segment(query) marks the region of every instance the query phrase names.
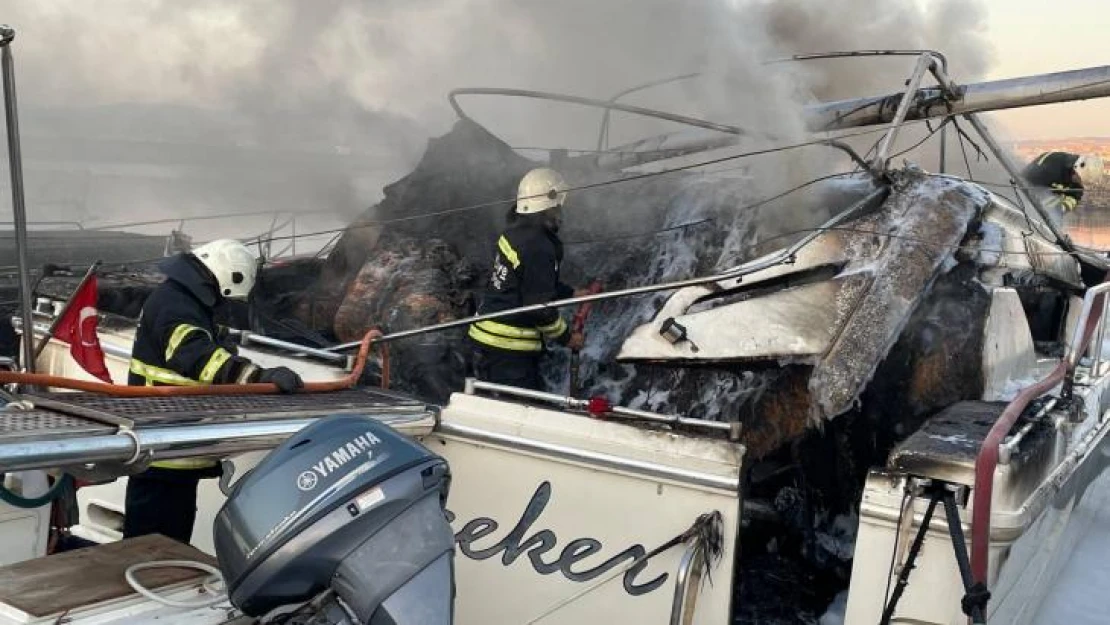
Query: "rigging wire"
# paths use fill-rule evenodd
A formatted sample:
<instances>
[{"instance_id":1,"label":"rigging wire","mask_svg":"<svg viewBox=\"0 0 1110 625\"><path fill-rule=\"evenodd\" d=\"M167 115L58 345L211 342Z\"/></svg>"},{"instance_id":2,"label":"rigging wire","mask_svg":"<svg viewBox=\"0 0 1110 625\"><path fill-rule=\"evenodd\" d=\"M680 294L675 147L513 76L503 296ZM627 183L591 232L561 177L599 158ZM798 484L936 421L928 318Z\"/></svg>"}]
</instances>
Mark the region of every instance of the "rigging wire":
<instances>
[{"instance_id":1,"label":"rigging wire","mask_svg":"<svg viewBox=\"0 0 1110 625\"><path fill-rule=\"evenodd\" d=\"M751 210L775 201L800 190L826 180L853 175L857 172L841 172L816 178L754 203L739 208L734 210L741 211ZM564 245L581 245L616 240L648 237L701 224L712 220L712 218L707 218L702 220L686 223L654 231L596 239L577 241L569 241ZM141 259L104 263L103 266L120 266L144 264L162 260L164 256L159 258ZM370 224L353 224L347 228L330 231L325 234L333 234L330 244L338 239L349 229L366 226ZM249 243L262 243L266 240L257 241L253 240ZM311 233L297 236L311 236L318 233ZM726 170L715 170L714 174ZM270 240L277 240L283 237L276 237ZM371 225L381 225L379 222ZM322 254L322 250L316 254Z\"/></svg>"},{"instance_id":2,"label":"rigging wire","mask_svg":"<svg viewBox=\"0 0 1110 625\"><path fill-rule=\"evenodd\" d=\"M622 184L700 168L750 157L766 155L806 147L826 145L829 139L822 138L738 153L721 157L628 176L604 180L567 188L568 193L594 189ZM283 235L270 238L270 241L284 240L296 237L317 236L361 228L372 227L444 216L511 204L515 203L519 198L487 201L431 212L352 224L346 227L295 235ZM874 128L838 136L836 138L848 138L886 132L888 128Z\"/></svg>"},{"instance_id":3,"label":"rigging wire","mask_svg":"<svg viewBox=\"0 0 1110 625\"><path fill-rule=\"evenodd\" d=\"M253 237L247 240L251 243L263 243L300 238L305 238L334 235L313 258L318 258L324 249L333 243L346 232L358 228L372 227L449 215L514 203L516 199L483 202L426 213L353 224L344 227L299 234L268 237ZM794 149L825 144L828 139L814 139L802 142L749 151L717 158L619 178L610 179L569 188L568 192L588 190L711 166L715 164ZM979 183L974 180L964 140L971 142L979 158L984 156L981 148L963 131L954 115L945 115L943 123L914 145L897 153L894 157L901 156L919 147L935 135L946 124L951 122L956 128L969 178L973 183L1000 186L992 183ZM568 242L569 246L613 240L651 236L700 224L707 220L703 220L646 233L627 235L595 240ZM817 182L856 173L855 171L826 176L815 179L779 194L737 210L748 210L764 205ZM881 127L840 135L836 138L849 138L887 132L889 128ZM160 261L163 257L105 263L106 266L121 266L143 264ZM931 128L927 120L910 120L905 124L924 123Z\"/></svg>"},{"instance_id":4,"label":"rigging wire","mask_svg":"<svg viewBox=\"0 0 1110 625\"><path fill-rule=\"evenodd\" d=\"M645 238L710 222L715 221L712 217L648 232L623 235L588 240L568 241L563 245L578 245L607 242L624 239ZM751 210L770 203L820 182L836 178L854 175L857 172L841 172L812 179L773 196L745 206L733 209L737 212Z\"/></svg>"},{"instance_id":5,"label":"rigging wire","mask_svg":"<svg viewBox=\"0 0 1110 625\"><path fill-rule=\"evenodd\" d=\"M960 127L958 121L954 121L954 126L957 132L957 139L958 139L966 169L968 173L968 179L973 182L976 182L971 168L970 161L968 157L964 140L964 136L965 134Z\"/></svg>"},{"instance_id":6,"label":"rigging wire","mask_svg":"<svg viewBox=\"0 0 1110 625\"><path fill-rule=\"evenodd\" d=\"M609 237L584 240L569 241L564 242L564 246L569 246L593 244L632 239L653 237L673 231L682 230L696 226L717 221L713 218L704 218L699 220L684 223L652 231L638 233L634 233Z\"/></svg>"},{"instance_id":7,"label":"rigging wire","mask_svg":"<svg viewBox=\"0 0 1110 625\"><path fill-rule=\"evenodd\" d=\"M1019 185L1014 183L1000 183L984 181L975 181L975 184L992 187L1007 189L1035 191L1033 190L1047 191L1049 190L1062 192L1067 191L1089 191L1089 189L1079 187L1053 188L1044 187Z\"/></svg>"},{"instance_id":8,"label":"rigging wire","mask_svg":"<svg viewBox=\"0 0 1110 625\"><path fill-rule=\"evenodd\" d=\"M827 145L828 139L822 138L750 151L629 176L610 179L569 188L568 192L588 190L691 170L740 159L776 153L809 146ZM345 232L359 228L372 227L449 215L515 203L519 198L512 199L489 201L432 212L353 224L343 227L306 233L276 236L266 238L254 237L247 239L248 243L264 243L301 238L307 238L328 235L341 235ZM888 128L881 127L836 135L836 139L842 139L888 132ZM105 263L106 266L121 266L133 264L143 264L160 261L163 257ZM912 120L905 124L919 123L926 120Z\"/></svg>"},{"instance_id":9,"label":"rigging wire","mask_svg":"<svg viewBox=\"0 0 1110 625\"><path fill-rule=\"evenodd\" d=\"M929 132L920 140L909 147L894 154L887 158L889 161L904 155L918 148L932 138L943 128L949 123L950 119L945 119L937 128L933 129L926 119L926 125L929 129Z\"/></svg>"},{"instance_id":10,"label":"rigging wire","mask_svg":"<svg viewBox=\"0 0 1110 625\"><path fill-rule=\"evenodd\" d=\"M760 245L776 240L819 231L835 231L869 235L884 238L904 240L938 248L947 248L953 251L965 251L1004 255L1029 255L1026 250L1011 250L984 248L976 245L948 244L921 237L842 226L831 226L799 229L757 241ZM1038 251L1036 256L1072 256L1072 252L1062 251ZM1103 250L1091 249L1090 251L1097 253L1106 253L1110 250Z\"/></svg>"}]
</instances>

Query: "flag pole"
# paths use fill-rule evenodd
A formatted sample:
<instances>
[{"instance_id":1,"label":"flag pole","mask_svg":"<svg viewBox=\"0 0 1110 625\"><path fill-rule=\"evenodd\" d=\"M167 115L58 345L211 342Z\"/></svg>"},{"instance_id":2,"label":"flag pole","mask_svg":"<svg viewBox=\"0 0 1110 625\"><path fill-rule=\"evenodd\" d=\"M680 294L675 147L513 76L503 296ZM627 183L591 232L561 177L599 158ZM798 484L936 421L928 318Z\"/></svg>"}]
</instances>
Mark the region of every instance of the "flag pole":
<instances>
[{"instance_id":1,"label":"flag pole","mask_svg":"<svg viewBox=\"0 0 1110 625\"><path fill-rule=\"evenodd\" d=\"M49 343L54 334L58 325L70 308L74 299L81 291L89 281L95 274L102 261L97 259L90 267L76 288L70 296L59 313L54 316L46 336L38 344L35 350L34 357L36 361ZM24 336L34 337L33 326L33 324L25 324Z\"/></svg>"}]
</instances>

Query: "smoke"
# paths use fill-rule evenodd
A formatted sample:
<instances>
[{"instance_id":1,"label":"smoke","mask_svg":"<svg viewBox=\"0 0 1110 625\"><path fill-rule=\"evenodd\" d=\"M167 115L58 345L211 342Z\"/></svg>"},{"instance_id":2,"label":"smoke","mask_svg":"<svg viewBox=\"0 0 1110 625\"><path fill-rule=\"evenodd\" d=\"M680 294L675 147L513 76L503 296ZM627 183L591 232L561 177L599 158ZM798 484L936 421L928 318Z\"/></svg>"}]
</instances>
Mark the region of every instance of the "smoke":
<instances>
[{"instance_id":1,"label":"smoke","mask_svg":"<svg viewBox=\"0 0 1110 625\"><path fill-rule=\"evenodd\" d=\"M630 95L626 101L734 124L783 138L800 135L799 102L892 91L908 71L909 59L764 66L763 60L798 52L866 47L934 47L952 52L954 74L962 79L978 78L989 63L981 6L969 0L932 1L927 12L914 0L897 0L879 10L864 0L823 3L766 0L674 2L659 0L562 1L444 0L175 2L171 0L5 2L0 15L17 28L16 54L30 192L40 212L77 213L90 221L259 209L358 211L379 198L381 186L405 173L418 159L427 138L444 132L454 118L445 94L461 86L507 86L605 98L626 87L689 72L701 76ZM594 147L600 111L526 100L473 97L462 101L468 112L517 147ZM619 115L613 121L612 143L679 128L674 124Z\"/></svg>"}]
</instances>

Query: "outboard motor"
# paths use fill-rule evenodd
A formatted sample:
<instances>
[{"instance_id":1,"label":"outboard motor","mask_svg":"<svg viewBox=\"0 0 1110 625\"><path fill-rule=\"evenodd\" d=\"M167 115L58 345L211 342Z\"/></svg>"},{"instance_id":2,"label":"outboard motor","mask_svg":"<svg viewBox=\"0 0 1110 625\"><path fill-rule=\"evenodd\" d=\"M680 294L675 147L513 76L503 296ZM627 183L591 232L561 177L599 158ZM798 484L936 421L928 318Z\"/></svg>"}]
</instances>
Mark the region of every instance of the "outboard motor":
<instances>
[{"instance_id":1,"label":"outboard motor","mask_svg":"<svg viewBox=\"0 0 1110 625\"><path fill-rule=\"evenodd\" d=\"M453 561L454 538L444 510L451 477L446 461L370 417L345 415L321 419L287 440L234 485L214 524L215 549L232 604L249 616L271 615L270 622L322 625L449 625L453 619L454 574Z\"/></svg>"}]
</instances>

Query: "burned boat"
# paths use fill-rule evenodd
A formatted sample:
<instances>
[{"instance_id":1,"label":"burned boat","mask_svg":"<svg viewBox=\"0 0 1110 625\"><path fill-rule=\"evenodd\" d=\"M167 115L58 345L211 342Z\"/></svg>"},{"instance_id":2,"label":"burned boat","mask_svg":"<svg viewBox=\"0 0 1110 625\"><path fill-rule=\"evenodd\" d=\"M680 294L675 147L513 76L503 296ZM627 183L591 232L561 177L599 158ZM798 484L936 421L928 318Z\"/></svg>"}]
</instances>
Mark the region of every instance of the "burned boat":
<instances>
[{"instance_id":1,"label":"burned boat","mask_svg":"<svg viewBox=\"0 0 1110 625\"><path fill-rule=\"evenodd\" d=\"M594 338L582 370L588 395L607 393L611 404L470 381L438 408L394 397L343 397L341 409L404 425L432 421L408 432L448 460L454 479L446 506L455 533L459 622L767 622L750 599L766 559L844 570L851 555L814 532L840 523L835 514L855 510L861 538L854 549L847 623L869 623L894 616L932 623L963 623L962 605L978 622L1023 622L1034 594L1013 591L1052 568L1031 545L1053 539L1045 514L1074 500L1101 468L1107 369L1091 339L1102 334L1105 289L1094 280L1107 263L1071 246L1032 197L1023 209L981 185L912 167L892 169L888 141L862 172L821 188L795 222L773 233L749 228L773 209L746 197L742 181L605 174L600 160L559 162L579 187L612 179L582 202L617 203L616 185L642 185L626 219L645 230L618 234L641 242L592 258L570 272L607 279L611 292L552 306L604 301L589 322L593 337L617 337L613 344ZM312 278L308 294L270 286L261 293L289 332L350 339L373 324L386 330L382 343L420 353L462 353L449 331L468 322L465 296L484 258L480 228L496 229L496 207L463 225L447 220L408 231L433 206L474 206L476 188L509 197L516 169L531 166L489 133L464 118L453 134L433 144L420 169L387 191L386 200L353 226L330 258L284 275L291 282ZM6 470L101 469L100 479L134 472L152 458L230 454L264 448L337 405L307 394L284 408L258 397L233 406L213 399L200 408L180 398L160 403L28 394L42 420L66 416L67 453L45 457L58 434L33 427L27 441L0 441L0 465ZM992 84L958 87L947 80L938 56L924 53L904 95L813 108L814 122L836 127L891 120L890 138L910 116L928 116L940 96L943 114L968 113L999 160L1007 162L973 112L1020 102L1023 95ZM119 586L96 602L59 609L9 610L15 623L55 618L177 614ZM111 538L123 508L99 487L83 489L90 533ZM1041 98L1106 95L1103 68L1072 76L1068 95L1051 95L1058 76L1040 77ZM270 337L271 356L303 370L307 359L341 351L285 344ZM197 622L252 622L257 610L240 596L229 613L187 612ZM300 491L312 491L331 469L323 460L288 473ZM661 239L702 245L711 254L660 257ZM438 172L454 149L476 154L474 170ZM203 577L164 583L177 597L207 594ZM252 438L226 421L232 412L271 429ZM126 331L101 337L125 365L129 344ZM424 263L417 279L395 281L394 273L413 257ZM62 373L65 347L53 340L46 369ZM128 428L83 422L120 414L135 415ZM396 381L414 387L431 370L416 368ZM375 501L368 490L352 501L355 517ZM333 593L301 606L325 615ZM649 210L648 198L669 200L674 211ZM774 598L798 614L805 597ZM931 68L940 87L918 89ZM281 522L250 534L282 535ZM463 377L454 361L439 375ZM682 156L707 149L683 143ZM232 497L248 495L249 475ZM205 505L225 505L217 492ZM258 461L239 456L240 469ZM90 445L106 451L90 459Z\"/></svg>"}]
</instances>

